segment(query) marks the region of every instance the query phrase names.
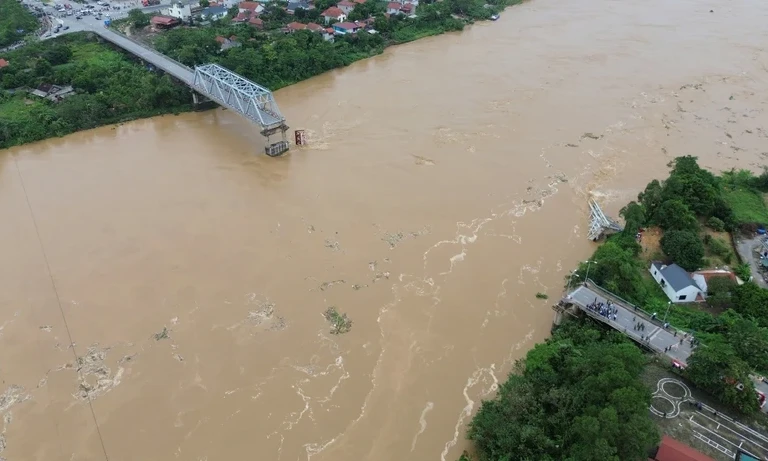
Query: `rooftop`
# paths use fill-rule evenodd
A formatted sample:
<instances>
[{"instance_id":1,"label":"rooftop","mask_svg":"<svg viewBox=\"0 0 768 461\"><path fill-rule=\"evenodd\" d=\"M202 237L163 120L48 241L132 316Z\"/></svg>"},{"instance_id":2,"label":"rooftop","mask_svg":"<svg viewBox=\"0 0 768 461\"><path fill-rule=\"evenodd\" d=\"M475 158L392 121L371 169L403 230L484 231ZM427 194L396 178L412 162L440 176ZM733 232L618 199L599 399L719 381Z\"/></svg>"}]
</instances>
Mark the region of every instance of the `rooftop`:
<instances>
[{"instance_id":1,"label":"rooftop","mask_svg":"<svg viewBox=\"0 0 768 461\"><path fill-rule=\"evenodd\" d=\"M168 16L153 16L151 19L151 23L155 25L167 26L174 25L180 21L176 18Z\"/></svg>"},{"instance_id":2,"label":"rooftop","mask_svg":"<svg viewBox=\"0 0 768 461\"><path fill-rule=\"evenodd\" d=\"M6 60L2 58L0 58L0 69L5 67L9 65L9 62Z\"/></svg>"},{"instance_id":3,"label":"rooftop","mask_svg":"<svg viewBox=\"0 0 768 461\"><path fill-rule=\"evenodd\" d=\"M322 16L327 17L337 18L344 15L344 13L337 7L329 7L329 8L325 10L322 14Z\"/></svg>"},{"instance_id":4,"label":"rooftop","mask_svg":"<svg viewBox=\"0 0 768 461\"><path fill-rule=\"evenodd\" d=\"M651 459L657 461L715 461L714 459L668 436L664 435L655 457Z\"/></svg>"},{"instance_id":5,"label":"rooftop","mask_svg":"<svg viewBox=\"0 0 768 461\"><path fill-rule=\"evenodd\" d=\"M224 6L215 6L213 7L209 7L203 8L202 13L203 15L208 16L215 15L219 15L227 12L229 10Z\"/></svg>"},{"instance_id":6,"label":"rooftop","mask_svg":"<svg viewBox=\"0 0 768 461\"><path fill-rule=\"evenodd\" d=\"M341 28L347 30L352 30L360 28L360 26L354 23L348 22L342 22L340 23L334 24L334 28L335 27Z\"/></svg>"},{"instance_id":7,"label":"rooftop","mask_svg":"<svg viewBox=\"0 0 768 461\"><path fill-rule=\"evenodd\" d=\"M286 25L286 27L291 30L297 31L298 30L303 30L307 28L307 25L297 22L292 22Z\"/></svg>"},{"instance_id":8,"label":"rooftop","mask_svg":"<svg viewBox=\"0 0 768 461\"><path fill-rule=\"evenodd\" d=\"M659 262L652 262L653 266L658 270L667 282L676 292L690 286L698 287L689 273L676 264L673 264L666 266Z\"/></svg>"},{"instance_id":9,"label":"rooftop","mask_svg":"<svg viewBox=\"0 0 768 461\"><path fill-rule=\"evenodd\" d=\"M343 0L336 5L340 6L351 7L355 7L356 5L356 3L348 0Z\"/></svg>"},{"instance_id":10,"label":"rooftop","mask_svg":"<svg viewBox=\"0 0 768 461\"><path fill-rule=\"evenodd\" d=\"M249 1L242 1L244 2L240 2L239 7L240 9L249 10L255 10L261 5L257 2Z\"/></svg>"}]
</instances>

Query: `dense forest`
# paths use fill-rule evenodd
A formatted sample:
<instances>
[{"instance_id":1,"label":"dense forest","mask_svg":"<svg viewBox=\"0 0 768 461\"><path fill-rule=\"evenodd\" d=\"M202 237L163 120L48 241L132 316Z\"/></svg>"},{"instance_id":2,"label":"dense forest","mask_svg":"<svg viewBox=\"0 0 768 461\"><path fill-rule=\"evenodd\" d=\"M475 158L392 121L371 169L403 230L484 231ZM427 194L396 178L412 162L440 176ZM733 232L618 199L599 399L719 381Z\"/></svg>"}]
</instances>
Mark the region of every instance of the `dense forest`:
<instances>
[{"instance_id":1,"label":"dense forest","mask_svg":"<svg viewBox=\"0 0 768 461\"><path fill-rule=\"evenodd\" d=\"M468 438L474 442L479 461L524 460L548 461L571 460L631 461L647 459L648 450L660 441L658 430L649 415L650 391L639 378L646 360L641 351L621 334L595 326L590 320L564 322L545 343L536 345L515 368L494 399L483 402L468 431Z\"/></svg>"},{"instance_id":2,"label":"dense forest","mask_svg":"<svg viewBox=\"0 0 768 461\"><path fill-rule=\"evenodd\" d=\"M20 41L25 35L36 30L38 26L38 22L36 18L16 0L0 0L0 48L2 48Z\"/></svg>"},{"instance_id":3,"label":"dense forest","mask_svg":"<svg viewBox=\"0 0 768 461\"><path fill-rule=\"evenodd\" d=\"M53 40L29 44L5 55L10 65L0 70L0 91L0 108L0 148L21 144L117 122L187 109L191 103L191 96L188 89L175 83L167 76L151 72L124 54L97 42L83 33L67 35ZM77 93L59 102L53 102L14 88L35 88L42 84L72 85Z\"/></svg>"},{"instance_id":4,"label":"dense forest","mask_svg":"<svg viewBox=\"0 0 768 461\"><path fill-rule=\"evenodd\" d=\"M670 165L670 175L665 181L651 181L637 199L622 209L621 214L626 222L624 231L608 238L592 255L588 277L598 284L650 312L666 313L669 300L649 274L649 261L658 260L677 264L689 271L718 266L729 265L743 281L750 281L750 267L746 264L739 264L726 231L754 233L758 225L768 224L768 211L761 194L768 190L768 171L757 177L748 171L729 171L718 177L699 166L695 157L686 156L675 159ZM730 382L737 381L752 389L749 372L768 373L768 291L751 282L740 285L725 276L709 281L707 303L701 306L674 304L669 307L668 321L675 327L694 334L703 346L697 348L690 359L686 374L696 385L712 394L724 403L744 413L752 413L758 409L753 392L740 392ZM645 253L636 236L639 229L650 227L662 232L659 253ZM575 284L586 276L587 265L581 264L572 279Z\"/></svg>"}]
</instances>

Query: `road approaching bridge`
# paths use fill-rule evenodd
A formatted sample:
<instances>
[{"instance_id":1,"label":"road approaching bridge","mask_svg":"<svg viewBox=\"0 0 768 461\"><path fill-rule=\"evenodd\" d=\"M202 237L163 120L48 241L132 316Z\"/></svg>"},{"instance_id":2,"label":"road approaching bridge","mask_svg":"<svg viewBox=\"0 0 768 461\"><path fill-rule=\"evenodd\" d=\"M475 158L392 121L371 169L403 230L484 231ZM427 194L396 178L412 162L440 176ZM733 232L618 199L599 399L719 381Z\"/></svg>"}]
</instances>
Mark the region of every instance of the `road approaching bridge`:
<instances>
[{"instance_id":1,"label":"road approaching bridge","mask_svg":"<svg viewBox=\"0 0 768 461\"><path fill-rule=\"evenodd\" d=\"M566 308L574 306L581 310L591 317L606 324L623 333L638 343L660 354L664 354L684 366L692 352L690 337L684 339L684 333L669 327L666 330L658 319L653 320L643 311L627 303L612 296L600 288L593 288L583 285L570 292L558 305ZM603 316L588 306L598 303L607 304L610 299L611 305L617 309L616 318ZM639 323L645 326L644 330L635 330L635 325Z\"/></svg>"}]
</instances>

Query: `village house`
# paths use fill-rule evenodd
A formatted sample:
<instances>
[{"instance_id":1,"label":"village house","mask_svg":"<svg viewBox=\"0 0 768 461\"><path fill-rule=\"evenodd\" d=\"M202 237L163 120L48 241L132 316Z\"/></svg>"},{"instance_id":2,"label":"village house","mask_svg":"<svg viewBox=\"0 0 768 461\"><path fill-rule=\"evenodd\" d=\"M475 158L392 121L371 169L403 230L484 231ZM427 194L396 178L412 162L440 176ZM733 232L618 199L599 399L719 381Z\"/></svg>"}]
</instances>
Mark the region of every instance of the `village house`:
<instances>
[{"instance_id":1,"label":"village house","mask_svg":"<svg viewBox=\"0 0 768 461\"><path fill-rule=\"evenodd\" d=\"M224 6L214 6L212 7L207 7L202 9L200 13L201 19L208 21L218 20L223 18L226 16L228 9Z\"/></svg>"},{"instance_id":2,"label":"village house","mask_svg":"<svg viewBox=\"0 0 768 461\"><path fill-rule=\"evenodd\" d=\"M345 15L349 15L354 9L357 4L357 3L354 2L349 0L343 0L337 4L337 6Z\"/></svg>"},{"instance_id":3,"label":"village house","mask_svg":"<svg viewBox=\"0 0 768 461\"><path fill-rule=\"evenodd\" d=\"M701 290L689 273L676 264L666 265L659 262L652 262L651 266L649 270L654 278L671 302L676 303L700 302L704 300L704 296Z\"/></svg>"},{"instance_id":4,"label":"village house","mask_svg":"<svg viewBox=\"0 0 768 461\"><path fill-rule=\"evenodd\" d=\"M314 9L314 5L304 0L300 0L296 1L290 1L286 7L286 11L290 14L294 14L296 10L300 9L309 10Z\"/></svg>"},{"instance_id":5,"label":"village house","mask_svg":"<svg viewBox=\"0 0 768 461\"><path fill-rule=\"evenodd\" d=\"M173 28L181 23L180 19L174 17L168 16L159 15L157 16L153 16L150 21L151 25L157 30Z\"/></svg>"},{"instance_id":6,"label":"village house","mask_svg":"<svg viewBox=\"0 0 768 461\"><path fill-rule=\"evenodd\" d=\"M228 38L221 36L217 36L215 39L220 46L220 51L224 51L231 48L240 46L241 45L237 40L237 36L232 36Z\"/></svg>"},{"instance_id":7,"label":"village house","mask_svg":"<svg viewBox=\"0 0 768 461\"><path fill-rule=\"evenodd\" d=\"M288 24L287 24L283 30L286 33L294 33L300 30L304 30L308 27L305 24L297 22L292 22Z\"/></svg>"},{"instance_id":8,"label":"village house","mask_svg":"<svg viewBox=\"0 0 768 461\"><path fill-rule=\"evenodd\" d=\"M179 2L176 2L171 5L167 11L167 15L171 17L176 18L184 22L189 21L193 14L192 9L190 5Z\"/></svg>"},{"instance_id":9,"label":"village house","mask_svg":"<svg viewBox=\"0 0 768 461\"><path fill-rule=\"evenodd\" d=\"M7 67L9 64L10 63L6 60L2 58L0 58L0 69Z\"/></svg>"},{"instance_id":10,"label":"village house","mask_svg":"<svg viewBox=\"0 0 768 461\"><path fill-rule=\"evenodd\" d=\"M309 23L306 25L306 29L315 32L321 33L325 31L323 27L318 24L314 23Z\"/></svg>"},{"instance_id":11,"label":"village house","mask_svg":"<svg viewBox=\"0 0 768 461\"><path fill-rule=\"evenodd\" d=\"M714 278L723 277L728 279L739 285L745 283L739 279L733 272L723 269L711 269L709 270L705 270L697 271L692 274L692 278L705 296L708 292L708 282Z\"/></svg>"},{"instance_id":12,"label":"village house","mask_svg":"<svg viewBox=\"0 0 768 461\"><path fill-rule=\"evenodd\" d=\"M257 17L251 17L248 22L248 24L258 29L263 29L264 25L263 20Z\"/></svg>"},{"instance_id":13,"label":"village house","mask_svg":"<svg viewBox=\"0 0 768 461\"><path fill-rule=\"evenodd\" d=\"M386 7L386 13L390 15L394 15L399 14L401 6L401 4L397 2L389 2Z\"/></svg>"},{"instance_id":14,"label":"village house","mask_svg":"<svg viewBox=\"0 0 768 461\"><path fill-rule=\"evenodd\" d=\"M30 91L30 94L47 99L53 102L58 102L65 98L75 94L74 90L72 86L65 86L63 87L51 84L43 83L34 90Z\"/></svg>"},{"instance_id":15,"label":"village house","mask_svg":"<svg viewBox=\"0 0 768 461\"><path fill-rule=\"evenodd\" d=\"M411 3L406 3L401 6L400 11L403 14L409 16L415 14L416 6L415 4Z\"/></svg>"},{"instance_id":16,"label":"village house","mask_svg":"<svg viewBox=\"0 0 768 461\"><path fill-rule=\"evenodd\" d=\"M264 11L264 7L260 3L251 1L244 1L239 3L238 7L240 13L258 14Z\"/></svg>"},{"instance_id":17,"label":"village house","mask_svg":"<svg viewBox=\"0 0 768 461\"><path fill-rule=\"evenodd\" d=\"M333 28L334 32L338 35L354 34L361 29L361 26L355 23L347 22L342 22L333 24Z\"/></svg>"},{"instance_id":18,"label":"village house","mask_svg":"<svg viewBox=\"0 0 768 461\"><path fill-rule=\"evenodd\" d=\"M330 7L321 14L325 21L325 24L329 24L333 20L340 22L345 21L346 17L342 10L337 7Z\"/></svg>"}]
</instances>

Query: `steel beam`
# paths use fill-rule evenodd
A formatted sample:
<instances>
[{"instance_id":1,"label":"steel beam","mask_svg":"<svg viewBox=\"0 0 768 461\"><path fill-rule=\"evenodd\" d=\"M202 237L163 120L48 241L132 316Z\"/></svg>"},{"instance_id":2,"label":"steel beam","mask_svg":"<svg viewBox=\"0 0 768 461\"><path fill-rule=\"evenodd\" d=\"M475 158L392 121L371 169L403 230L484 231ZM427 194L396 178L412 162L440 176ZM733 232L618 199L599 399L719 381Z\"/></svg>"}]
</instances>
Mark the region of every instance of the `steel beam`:
<instances>
[{"instance_id":1,"label":"steel beam","mask_svg":"<svg viewBox=\"0 0 768 461\"><path fill-rule=\"evenodd\" d=\"M254 122L259 124L265 131L279 131L284 127L283 131L287 130L285 119L280 112L271 91L223 67L216 64L209 64L195 67L193 83L193 88L200 93L223 106L239 113Z\"/></svg>"}]
</instances>

